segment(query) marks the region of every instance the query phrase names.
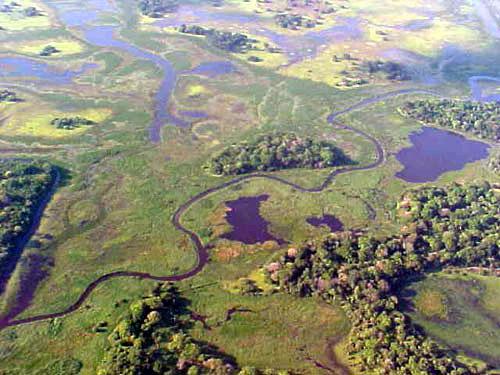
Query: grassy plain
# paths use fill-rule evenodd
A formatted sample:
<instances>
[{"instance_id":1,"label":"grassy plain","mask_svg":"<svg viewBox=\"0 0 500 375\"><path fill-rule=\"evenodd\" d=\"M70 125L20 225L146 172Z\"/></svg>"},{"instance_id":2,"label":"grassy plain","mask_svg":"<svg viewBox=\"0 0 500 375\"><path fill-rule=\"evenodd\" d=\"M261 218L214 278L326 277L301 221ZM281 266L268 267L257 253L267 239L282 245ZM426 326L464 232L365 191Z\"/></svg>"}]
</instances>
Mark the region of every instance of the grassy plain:
<instances>
[{"instance_id":1,"label":"grassy plain","mask_svg":"<svg viewBox=\"0 0 500 375\"><path fill-rule=\"evenodd\" d=\"M68 86L47 85L24 93L25 102L3 105L0 126L1 146L25 149L18 156L43 157L67 169L68 177L47 209L37 236L52 235L42 248L48 275L37 290L33 303L20 317L61 310L71 304L91 281L109 271L134 270L159 275L175 274L190 269L197 259L189 239L174 228L170 220L177 207L195 194L228 180L204 174L202 167L207 158L227 145L273 131L286 131L335 141L360 165L369 164L375 156L372 144L348 131L335 129L325 119L330 111L346 108L362 99L393 89L419 85L413 82L402 85L377 81L366 87L341 90L331 86L338 72L327 63L332 54L348 52L371 58L376 47L351 41L344 46L333 46L315 59L280 71L276 69L283 61L251 64L240 58L209 48L203 41L148 28L136 30L134 1L121 1L122 39L172 60L179 73L170 106L171 110L197 110L207 112L208 119L194 119L188 128L164 127L162 144L153 145L146 139L153 99L162 73L151 63L137 60L119 49L90 47L74 55L62 56L56 63L79 66L91 60L100 66ZM299 300L286 295L241 296L227 287L244 276L259 279L259 267L275 257L279 246L247 246L220 240L213 234L229 229L223 218L224 202L238 197L268 193L271 198L261 206L261 214L268 222L272 233L293 243L327 232L327 228L315 228L306 223L305 218L330 213L340 218L348 228L375 230L381 234L398 230L390 214L395 198L411 185L393 177L401 167L393 155L408 143L408 134L421 126L396 114L397 107L407 96L373 105L340 118L341 122L363 130L380 140L388 158L379 169L341 175L322 194L303 194L273 182L258 179L222 191L194 204L181 221L201 236L204 242L213 246L211 260L202 273L179 284L197 313L207 316L211 331L195 326L193 335L216 344L244 365L300 369L312 375L318 370L305 360L306 355L328 365L326 339L343 337L349 325L338 307L326 307L314 299ZM84 364L82 374L94 374L106 343L107 333L95 333L92 328L103 319L114 325L130 301L146 293L154 283L137 279L115 279L98 287L82 309L61 319L7 329L0 332L0 370L28 375L56 358L77 358ZM407 21L423 18L400 2L386 0L382 3L351 1L348 8L339 8L338 16L373 14L372 22ZM99 125L63 134L46 124L50 116L68 115L94 116ZM215 78L191 75L186 71L204 61L233 60L239 72ZM435 184L484 178L499 180L480 161L460 171L444 174ZM319 186L329 171L288 170L275 174L306 187ZM497 282L483 277L486 286L480 300L485 311L498 311ZM226 1L253 15L256 10L269 23L273 22L260 1ZM495 338L490 337L479 347L481 356L497 356ZM4 309L14 303L19 286L14 279L2 301ZM440 86L440 92L454 96L465 96L462 83ZM469 44L479 34L459 28L456 42ZM464 343L464 338L446 341L467 349L483 336L467 326L475 342ZM434 49L441 45L443 34L424 31ZM253 311L235 314L230 321L224 322L226 310L238 306ZM27 154L27 149L41 145L54 148L50 154ZM443 341L464 323L442 328ZM488 327L483 315L470 320L479 327ZM427 46L416 45L411 39L405 42L414 50L422 53ZM26 263L19 265L18 276L31 272ZM414 6L439 6L434 3L419 0ZM11 39L29 40L26 32ZM399 34L394 31L392 45L397 43ZM35 20L47 22L54 14ZM72 7L82 6L78 1L69 1ZM376 211L376 218L370 217L370 206ZM233 249L236 256L221 256ZM57 30L57 38L69 31ZM32 39L27 45L40 46ZM342 356L341 345L334 350Z\"/></svg>"},{"instance_id":2,"label":"grassy plain","mask_svg":"<svg viewBox=\"0 0 500 375\"><path fill-rule=\"evenodd\" d=\"M459 351L467 356L480 359L499 368L500 353L499 348L500 343L497 333L499 321L498 316L498 301L500 297L500 282L499 278L471 275L451 275L440 273L429 276L424 280L410 286L411 293L415 293L412 304L414 311L411 315L415 322L420 325L433 337L450 347Z\"/></svg>"}]
</instances>

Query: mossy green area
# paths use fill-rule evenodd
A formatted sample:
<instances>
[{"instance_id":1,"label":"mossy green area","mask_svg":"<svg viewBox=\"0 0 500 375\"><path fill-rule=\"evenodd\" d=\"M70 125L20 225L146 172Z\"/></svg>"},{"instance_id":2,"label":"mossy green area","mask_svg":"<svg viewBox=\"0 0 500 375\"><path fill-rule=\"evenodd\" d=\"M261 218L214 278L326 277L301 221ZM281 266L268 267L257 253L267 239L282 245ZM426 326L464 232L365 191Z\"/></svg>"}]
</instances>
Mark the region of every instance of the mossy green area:
<instances>
[{"instance_id":1,"label":"mossy green area","mask_svg":"<svg viewBox=\"0 0 500 375\"><path fill-rule=\"evenodd\" d=\"M409 304L410 314L415 323L423 327L428 334L451 348L458 350L464 355L479 359L496 367L500 367L498 360L500 355L497 331L499 322L498 317L499 286L500 282L498 278L466 274L450 274L441 273L431 275L424 280L411 285L405 293L413 295Z\"/></svg>"},{"instance_id":2,"label":"mossy green area","mask_svg":"<svg viewBox=\"0 0 500 375\"><path fill-rule=\"evenodd\" d=\"M20 101L0 103L0 157L42 160L62 168L65 177L53 195L33 236L41 246L25 248L0 298L0 318L18 307L31 274L44 274L17 320L64 310L76 301L88 285L103 275L119 271L141 272L156 276L173 276L189 271L198 263L197 253L189 236L177 229L171 221L178 208L198 194L232 180L233 176L217 176L202 169L209 159L234 144L251 141L266 134L287 133L336 145L358 168L373 164L379 156L374 142L352 130L360 130L377 140L383 149L382 162L373 168L341 173L320 191L304 192L277 179L251 178L218 190L194 202L180 217L180 224L200 237L211 258L200 273L177 283L191 310L206 318L210 331L198 321L189 332L195 339L211 343L235 359L240 366L295 370L304 374L319 374L315 361L333 369L340 363L350 365L341 344L351 325L339 305L326 305L315 297L303 299L275 292L266 282L261 267L275 260L280 251L329 232L327 225L313 226L306 219L332 214L349 230L391 235L401 230L394 205L405 191L416 186L394 176L403 167L395 155L410 144L409 135L423 125L397 112L406 101L429 99L426 93L403 90L421 89L443 96L464 99L471 93L466 78L476 74L498 75L498 42L486 33L469 2L435 1L420 0L411 6L399 1L330 1L336 12L330 14L300 7L296 12L323 22L312 29L289 30L277 26L273 17L286 8L287 1L226 0L217 6L205 1L181 1L181 11L156 19L139 15L136 0L96 1L17 1L23 7L35 6L44 15L26 18L19 12L0 14L0 88L14 91ZM58 318L0 329L0 374L35 374L55 368L80 363L79 374L95 374L107 348L109 331L99 333L94 327L104 320L113 328L123 317L130 303L149 293L155 282L133 277L115 277L100 284L76 311ZM495 363L498 329L487 319L498 306L498 285L492 278L476 277L460 282L479 283L478 304L469 305L472 296L451 293L457 282L449 276L434 277L440 288L429 285L431 306L422 306L421 324L448 345L472 357ZM174 21L178 16L187 23L245 34L258 39L258 45L278 47L283 38L314 42L308 32L327 33L332 26L342 28L351 17L359 30L356 36L317 43L313 54L295 63L284 42L280 53L256 52L263 62L247 61L253 53L235 54L216 49L201 38L183 35L157 23ZM247 244L220 238L232 229L227 220L227 201L264 194L270 197L259 206L259 214L268 224L268 232L285 242ZM337 87L347 71L357 75L357 64L381 58L391 60L405 49L404 62L417 78L399 83L374 75L363 86ZM432 185L486 180L499 184L500 176L482 160L441 175ZM342 167L270 171L265 174L313 190L321 186L329 174ZM23 58L32 63L47 64L49 71L78 73L62 83L28 74L18 74L11 58ZM158 107L157 96L165 71L148 56L130 53L138 49L170 62L175 72L169 100ZM114 44L92 43L84 28L114 28ZM232 62L234 70L212 75L192 72L202 63ZM50 125L53 118L88 118L94 124L69 130ZM338 116L333 124L326 120L330 113L347 109L361 101L401 89L401 94L371 102ZM411 32L392 27L427 18L426 11L435 15L431 27ZM149 139L156 110L168 110L157 143ZM88 18L86 27L66 24L64 17L83 9ZM242 293L240 286L251 279L263 292L253 295ZM454 44L457 60L447 65L446 45ZM46 58L38 53L49 44L62 51ZM353 59L334 62L333 57L351 53ZM450 338L453 331L464 327L464 335ZM226 321L226 312L232 308L240 309ZM437 83L429 86L426 73ZM453 311L464 311L462 320ZM492 153L499 145L491 143Z\"/></svg>"}]
</instances>

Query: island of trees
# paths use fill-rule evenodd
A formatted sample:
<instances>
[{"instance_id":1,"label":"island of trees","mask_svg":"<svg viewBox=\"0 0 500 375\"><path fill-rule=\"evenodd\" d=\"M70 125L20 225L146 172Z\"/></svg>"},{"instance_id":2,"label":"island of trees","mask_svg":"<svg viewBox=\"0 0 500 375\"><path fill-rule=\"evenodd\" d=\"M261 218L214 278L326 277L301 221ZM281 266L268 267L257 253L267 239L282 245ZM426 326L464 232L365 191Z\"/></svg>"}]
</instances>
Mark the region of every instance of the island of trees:
<instances>
[{"instance_id":1,"label":"island of trees","mask_svg":"<svg viewBox=\"0 0 500 375\"><path fill-rule=\"evenodd\" d=\"M442 99L443 100L421 100L408 102L399 109L400 113L407 117L420 121L426 124L438 126L471 133L479 137L496 141L500 141L500 102L482 103L483 102L466 101Z\"/></svg>"},{"instance_id":2,"label":"island of trees","mask_svg":"<svg viewBox=\"0 0 500 375\"><path fill-rule=\"evenodd\" d=\"M181 25L177 30L182 33L200 36L205 36L210 45L229 52L240 53L253 49L253 45L256 41L241 33L236 33L224 31L220 31L212 28L210 29L204 28L200 26L194 25L189 26L185 25Z\"/></svg>"},{"instance_id":3,"label":"island of trees","mask_svg":"<svg viewBox=\"0 0 500 375\"><path fill-rule=\"evenodd\" d=\"M206 163L205 167L210 173L218 175L235 175L259 171L273 171L294 168L325 168L353 163L334 143L323 141L317 141L306 137L302 138L293 133L277 133L270 135L264 135L250 142L243 142L228 147L213 157Z\"/></svg>"},{"instance_id":4,"label":"island of trees","mask_svg":"<svg viewBox=\"0 0 500 375\"><path fill-rule=\"evenodd\" d=\"M60 52L57 48L51 45L46 45L38 55L46 57Z\"/></svg>"},{"instance_id":5,"label":"island of trees","mask_svg":"<svg viewBox=\"0 0 500 375\"><path fill-rule=\"evenodd\" d=\"M20 101L20 100L17 95L14 91L6 90L0 90L0 103L3 102L16 102Z\"/></svg>"},{"instance_id":6,"label":"island of trees","mask_svg":"<svg viewBox=\"0 0 500 375\"><path fill-rule=\"evenodd\" d=\"M386 75L386 79L391 80L395 80L399 81L410 80L411 76L403 65L392 61L386 61L376 60L374 61L367 61L363 64L362 69L366 70L370 74L383 73Z\"/></svg>"},{"instance_id":7,"label":"island of trees","mask_svg":"<svg viewBox=\"0 0 500 375\"><path fill-rule=\"evenodd\" d=\"M401 234L379 239L366 234L361 235L349 232L335 233L321 240L309 242L298 250L288 251L278 262L270 264L267 268L270 280L281 289L300 296L318 295L330 302L335 300L340 301L352 324L348 338L347 349L351 361L362 373L387 374L473 374L472 370L458 360L454 354L439 345L413 326L409 318L402 312L397 292L404 286L408 279L429 271L438 270L446 266L463 267L475 266L497 268L500 264L499 248L500 232L499 199L494 187L486 183L474 185L453 185L445 189L432 187L411 191L403 196L396 210L402 219Z\"/></svg>"},{"instance_id":8,"label":"island of trees","mask_svg":"<svg viewBox=\"0 0 500 375\"><path fill-rule=\"evenodd\" d=\"M140 0L138 5L141 13L149 17L155 18L159 18L163 17L166 13L172 13L176 11L179 5L177 0Z\"/></svg>"},{"instance_id":9,"label":"island of trees","mask_svg":"<svg viewBox=\"0 0 500 375\"><path fill-rule=\"evenodd\" d=\"M279 26L283 28L295 30L299 29L300 27L313 28L316 26L316 21L310 19L300 15L284 14L278 14L274 19Z\"/></svg>"},{"instance_id":10,"label":"island of trees","mask_svg":"<svg viewBox=\"0 0 500 375\"><path fill-rule=\"evenodd\" d=\"M3 269L5 264L13 254L19 240L29 229L32 224L35 214L55 181L55 171L51 165L43 162L34 161L2 160L0 164L0 269Z\"/></svg>"},{"instance_id":11,"label":"island of trees","mask_svg":"<svg viewBox=\"0 0 500 375\"><path fill-rule=\"evenodd\" d=\"M52 125L59 129L70 130L72 130L78 128L82 126L87 126L95 124L93 121L88 119L77 116L75 117L71 117L55 118L51 121L51 125Z\"/></svg>"},{"instance_id":12,"label":"island of trees","mask_svg":"<svg viewBox=\"0 0 500 375\"><path fill-rule=\"evenodd\" d=\"M262 371L252 368L239 368L234 360L211 345L194 339L188 332L193 323L192 313L188 308L188 301L181 295L176 287L169 283L157 285L151 294L131 304L125 317L118 323L109 336L109 344L104 358L97 373L98 375L159 374L199 375L204 374L237 375L288 375L287 371L266 370ZM104 332L108 322L102 322L97 325Z\"/></svg>"}]
</instances>

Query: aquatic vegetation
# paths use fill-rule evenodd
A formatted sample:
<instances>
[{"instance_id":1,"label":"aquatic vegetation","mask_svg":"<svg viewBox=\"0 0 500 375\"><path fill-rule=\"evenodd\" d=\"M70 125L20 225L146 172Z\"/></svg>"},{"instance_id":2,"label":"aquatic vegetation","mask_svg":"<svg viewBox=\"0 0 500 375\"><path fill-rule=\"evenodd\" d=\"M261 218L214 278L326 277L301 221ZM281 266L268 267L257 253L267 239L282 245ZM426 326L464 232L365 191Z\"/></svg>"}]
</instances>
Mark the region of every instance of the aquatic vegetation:
<instances>
[{"instance_id":1,"label":"aquatic vegetation","mask_svg":"<svg viewBox=\"0 0 500 375\"><path fill-rule=\"evenodd\" d=\"M301 138L292 133L278 133L270 135L264 135L251 142L245 142L228 147L209 160L205 167L211 173L218 175L229 175L249 173L255 171L272 171L293 168L326 168L350 163L349 158L336 146L330 142L313 140L309 138Z\"/></svg>"},{"instance_id":2,"label":"aquatic vegetation","mask_svg":"<svg viewBox=\"0 0 500 375\"><path fill-rule=\"evenodd\" d=\"M479 137L496 141L500 140L500 102L485 103L468 101L464 101L443 99L444 100L421 100L412 102L408 102L400 108L400 112L405 116L418 120L426 124L438 126L466 132L473 134Z\"/></svg>"}]
</instances>

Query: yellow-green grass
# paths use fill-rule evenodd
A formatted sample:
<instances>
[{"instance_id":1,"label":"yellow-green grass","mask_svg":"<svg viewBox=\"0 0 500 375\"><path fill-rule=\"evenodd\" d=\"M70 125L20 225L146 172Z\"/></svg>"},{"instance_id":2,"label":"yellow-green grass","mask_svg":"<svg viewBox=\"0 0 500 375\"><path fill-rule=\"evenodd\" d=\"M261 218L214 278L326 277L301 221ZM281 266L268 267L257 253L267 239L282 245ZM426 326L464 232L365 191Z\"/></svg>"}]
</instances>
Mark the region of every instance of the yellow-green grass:
<instances>
[{"instance_id":1,"label":"yellow-green grass","mask_svg":"<svg viewBox=\"0 0 500 375\"><path fill-rule=\"evenodd\" d=\"M61 112L53 109L42 112L33 108L27 103L21 103L23 109L19 108L13 117L8 120L0 129L0 135L12 137L21 137L25 136L34 137L56 139L61 139L73 137L81 135L88 131L93 126L98 126L99 123L106 120L112 114L110 109L88 109L75 112ZM54 118L71 117L79 116L90 120L96 123L95 125L78 127L72 130L59 129L50 123Z\"/></svg>"},{"instance_id":2,"label":"yellow-green grass","mask_svg":"<svg viewBox=\"0 0 500 375\"><path fill-rule=\"evenodd\" d=\"M473 51L479 51L488 46L488 40L484 38L480 29L475 29L445 20L436 19L433 23L432 27L421 30L417 32L411 31L403 32L396 38L400 47L426 56L433 57L438 55L442 47L451 44L463 47Z\"/></svg>"},{"instance_id":3,"label":"yellow-green grass","mask_svg":"<svg viewBox=\"0 0 500 375\"><path fill-rule=\"evenodd\" d=\"M212 343L235 358L241 366L254 366L259 368L292 369L301 373L310 374L316 373L315 365L306 360L307 356L318 361L330 365L328 357L328 342L332 339L336 341L341 339L348 329L348 324L342 311L338 306L330 306L312 298L298 298L283 294L276 294L268 296L243 296L223 291L218 286L187 295L192 301L192 308L198 313L208 317L207 323L214 328L208 331L197 325L192 332L195 337ZM229 321L225 321L227 311L235 307L251 311L235 313Z\"/></svg>"},{"instance_id":4,"label":"yellow-green grass","mask_svg":"<svg viewBox=\"0 0 500 375\"><path fill-rule=\"evenodd\" d=\"M426 317L431 319L436 318L441 320L445 320L448 318L448 314L446 296L438 290L423 289L425 290L420 290L415 298L415 306L419 313Z\"/></svg>"},{"instance_id":5,"label":"yellow-green grass","mask_svg":"<svg viewBox=\"0 0 500 375\"><path fill-rule=\"evenodd\" d=\"M20 4L20 7L16 7L15 11L10 13L4 12L0 12L0 25L9 31L20 31L25 29L38 28L46 28L51 25L51 21L46 11L46 9L41 2L34 0L20 0L16 3ZM30 7L32 6L43 11L44 15L40 16L29 17L22 14L22 8Z\"/></svg>"},{"instance_id":6,"label":"yellow-green grass","mask_svg":"<svg viewBox=\"0 0 500 375\"><path fill-rule=\"evenodd\" d=\"M200 84L189 84L185 89L185 95L191 98L195 98L208 93L209 91L206 87Z\"/></svg>"},{"instance_id":7,"label":"yellow-green grass","mask_svg":"<svg viewBox=\"0 0 500 375\"><path fill-rule=\"evenodd\" d=\"M51 45L59 51L49 57L54 58L77 54L83 52L85 48L81 42L71 39L56 39L54 40L38 40L32 41L10 42L4 44L3 48L16 52L29 55L38 56L44 47Z\"/></svg>"}]
</instances>

